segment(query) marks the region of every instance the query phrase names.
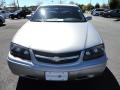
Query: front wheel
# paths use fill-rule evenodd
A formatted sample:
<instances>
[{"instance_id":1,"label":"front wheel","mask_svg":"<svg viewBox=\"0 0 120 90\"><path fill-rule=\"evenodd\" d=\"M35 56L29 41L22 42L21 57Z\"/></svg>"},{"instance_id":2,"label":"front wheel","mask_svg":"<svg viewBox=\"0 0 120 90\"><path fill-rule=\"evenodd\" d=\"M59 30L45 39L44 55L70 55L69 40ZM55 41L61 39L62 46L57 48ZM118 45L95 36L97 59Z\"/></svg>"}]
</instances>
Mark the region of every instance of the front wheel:
<instances>
[{"instance_id":1,"label":"front wheel","mask_svg":"<svg viewBox=\"0 0 120 90\"><path fill-rule=\"evenodd\" d=\"M19 16L16 18L21 19L21 17Z\"/></svg>"},{"instance_id":2,"label":"front wheel","mask_svg":"<svg viewBox=\"0 0 120 90\"><path fill-rule=\"evenodd\" d=\"M4 25L3 24L2 20L0 20L0 26Z\"/></svg>"},{"instance_id":3,"label":"front wheel","mask_svg":"<svg viewBox=\"0 0 120 90\"><path fill-rule=\"evenodd\" d=\"M108 15L107 18L110 18L111 16L112 15Z\"/></svg>"},{"instance_id":4,"label":"front wheel","mask_svg":"<svg viewBox=\"0 0 120 90\"><path fill-rule=\"evenodd\" d=\"M14 19L14 17L11 17L11 19Z\"/></svg>"}]
</instances>

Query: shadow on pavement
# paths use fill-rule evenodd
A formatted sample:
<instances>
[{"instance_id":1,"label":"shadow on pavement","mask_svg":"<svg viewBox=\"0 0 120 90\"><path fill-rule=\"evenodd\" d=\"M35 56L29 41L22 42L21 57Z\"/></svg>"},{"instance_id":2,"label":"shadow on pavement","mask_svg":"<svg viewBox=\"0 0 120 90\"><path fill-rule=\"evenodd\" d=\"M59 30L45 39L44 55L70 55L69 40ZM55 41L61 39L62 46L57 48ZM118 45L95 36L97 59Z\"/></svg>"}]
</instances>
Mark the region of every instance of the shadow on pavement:
<instances>
[{"instance_id":1,"label":"shadow on pavement","mask_svg":"<svg viewBox=\"0 0 120 90\"><path fill-rule=\"evenodd\" d=\"M56 89L62 90L66 90L68 89L77 90L75 89L80 90L120 90L120 87L117 81L113 75L107 67L106 69L102 76L91 79L78 81L68 82L49 82L32 80L20 77L18 81L17 87L16 90L58 90Z\"/></svg>"},{"instance_id":2,"label":"shadow on pavement","mask_svg":"<svg viewBox=\"0 0 120 90\"><path fill-rule=\"evenodd\" d=\"M120 21L120 18L118 17L119 18L115 17L114 20L115 21Z\"/></svg>"},{"instance_id":3,"label":"shadow on pavement","mask_svg":"<svg viewBox=\"0 0 120 90\"><path fill-rule=\"evenodd\" d=\"M5 26L6 26L6 24L2 24L1 26L0 24L0 27Z\"/></svg>"},{"instance_id":4,"label":"shadow on pavement","mask_svg":"<svg viewBox=\"0 0 120 90\"><path fill-rule=\"evenodd\" d=\"M117 19L113 21L120 21L120 18Z\"/></svg>"}]
</instances>

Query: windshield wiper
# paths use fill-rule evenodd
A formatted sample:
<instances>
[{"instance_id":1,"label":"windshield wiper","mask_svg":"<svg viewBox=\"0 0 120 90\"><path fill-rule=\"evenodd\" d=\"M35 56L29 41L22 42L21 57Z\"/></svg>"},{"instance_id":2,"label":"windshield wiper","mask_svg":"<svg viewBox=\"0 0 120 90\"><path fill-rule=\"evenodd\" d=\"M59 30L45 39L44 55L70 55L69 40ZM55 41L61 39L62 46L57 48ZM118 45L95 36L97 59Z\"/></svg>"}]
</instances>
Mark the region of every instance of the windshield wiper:
<instances>
[{"instance_id":1,"label":"windshield wiper","mask_svg":"<svg viewBox=\"0 0 120 90\"><path fill-rule=\"evenodd\" d=\"M65 17L64 22L86 22L82 20L77 18L66 18Z\"/></svg>"},{"instance_id":2,"label":"windshield wiper","mask_svg":"<svg viewBox=\"0 0 120 90\"><path fill-rule=\"evenodd\" d=\"M53 18L55 19L47 19L44 21L49 22L63 22L65 20L63 19Z\"/></svg>"},{"instance_id":3,"label":"windshield wiper","mask_svg":"<svg viewBox=\"0 0 120 90\"><path fill-rule=\"evenodd\" d=\"M30 21L39 22L63 22L65 20L63 19L53 18L55 19L34 19Z\"/></svg>"},{"instance_id":4,"label":"windshield wiper","mask_svg":"<svg viewBox=\"0 0 120 90\"><path fill-rule=\"evenodd\" d=\"M34 19L30 21L37 22L86 22L82 20L81 19L73 18L67 18L63 19L54 18L50 19Z\"/></svg>"}]
</instances>

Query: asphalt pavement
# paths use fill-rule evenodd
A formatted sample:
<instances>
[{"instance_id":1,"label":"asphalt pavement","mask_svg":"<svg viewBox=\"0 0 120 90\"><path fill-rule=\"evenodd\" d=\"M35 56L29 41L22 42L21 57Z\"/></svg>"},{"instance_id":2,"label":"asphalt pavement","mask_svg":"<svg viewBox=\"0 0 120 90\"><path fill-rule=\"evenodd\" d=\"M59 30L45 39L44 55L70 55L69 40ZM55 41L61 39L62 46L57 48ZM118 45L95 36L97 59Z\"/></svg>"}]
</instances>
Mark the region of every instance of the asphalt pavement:
<instances>
[{"instance_id":1,"label":"asphalt pavement","mask_svg":"<svg viewBox=\"0 0 120 90\"><path fill-rule=\"evenodd\" d=\"M118 19L112 18L113 19L109 18L95 17L94 16L92 21L91 21L95 27L101 35L103 38L103 40L105 44L107 54L108 58L108 66L109 68L113 73L117 79L120 85L120 21Z\"/></svg>"},{"instance_id":2,"label":"asphalt pavement","mask_svg":"<svg viewBox=\"0 0 120 90\"><path fill-rule=\"evenodd\" d=\"M50 82L38 81L27 79L13 75L10 71L7 64L7 56L9 49L9 45L14 35L23 24L27 22L28 21L24 19L18 20L11 20L7 19L6 21L6 25L1 26L0 29L0 90L29 90L30 87L33 90L43 90L47 89L51 90L60 89L74 89L78 88L79 89L84 88L81 90L89 90L87 89L94 90L120 90L119 86L120 82L120 21L117 19L111 19L99 17L93 17L93 19L94 20L90 21L95 27L101 35L102 36L105 43L107 55L108 57L108 65L107 65L109 69L106 69L103 76L88 80L77 81L71 82L59 82L61 83L55 82Z\"/></svg>"}]
</instances>

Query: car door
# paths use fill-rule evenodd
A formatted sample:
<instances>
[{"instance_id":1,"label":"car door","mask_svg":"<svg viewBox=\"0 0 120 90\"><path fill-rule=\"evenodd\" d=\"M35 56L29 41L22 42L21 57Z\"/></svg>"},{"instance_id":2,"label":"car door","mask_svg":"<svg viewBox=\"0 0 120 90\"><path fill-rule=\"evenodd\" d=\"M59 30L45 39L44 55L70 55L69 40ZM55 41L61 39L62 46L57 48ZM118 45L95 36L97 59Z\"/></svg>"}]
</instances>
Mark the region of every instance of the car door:
<instances>
[{"instance_id":1,"label":"car door","mask_svg":"<svg viewBox=\"0 0 120 90\"><path fill-rule=\"evenodd\" d=\"M10 12L8 11L6 11L6 18L9 18Z\"/></svg>"},{"instance_id":2,"label":"car door","mask_svg":"<svg viewBox=\"0 0 120 90\"><path fill-rule=\"evenodd\" d=\"M111 17L116 17L117 15L117 11L115 10L113 10L110 14Z\"/></svg>"},{"instance_id":3,"label":"car door","mask_svg":"<svg viewBox=\"0 0 120 90\"><path fill-rule=\"evenodd\" d=\"M1 11L2 16L5 18L6 18L6 13L3 9L3 11Z\"/></svg>"},{"instance_id":4,"label":"car door","mask_svg":"<svg viewBox=\"0 0 120 90\"><path fill-rule=\"evenodd\" d=\"M116 17L119 17L119 9L117 9L116 12Z\"/></svg>"},{"instance_id":5,"label":"car door","mask_svg":"<svg viewBox=\"0 0 120 90\"><path fill-rule=\"evenodd\" d=\"M119 17L120 15L120 10L118 9L117 8L114 12L114 17Z\"/></svg>"}]
</instances>

